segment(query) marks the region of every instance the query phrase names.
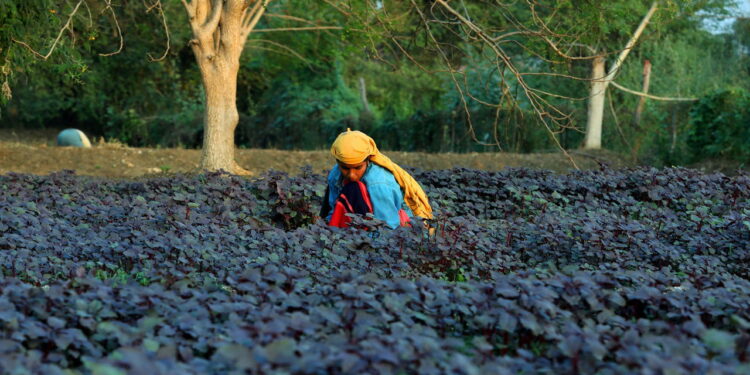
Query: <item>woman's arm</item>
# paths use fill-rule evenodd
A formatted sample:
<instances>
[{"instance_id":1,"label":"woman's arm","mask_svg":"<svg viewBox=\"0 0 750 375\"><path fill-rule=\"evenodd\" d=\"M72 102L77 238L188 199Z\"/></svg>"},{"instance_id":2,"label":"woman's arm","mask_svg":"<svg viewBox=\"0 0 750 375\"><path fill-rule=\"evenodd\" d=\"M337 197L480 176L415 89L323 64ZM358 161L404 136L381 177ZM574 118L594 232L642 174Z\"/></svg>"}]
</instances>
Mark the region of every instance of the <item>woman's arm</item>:
<instances>
[{"instance_id":1,"label":"woman's arm","mask_svg":"<svg viewBox=\"0 0 750 375\"><path fill-rule=\"evenodd\" d=\"M398 184L378 183L367 184L367 188L373 207L373 214L375 218L385 221L389 227L394 228L400 226L399 210L402 208L403 196Z\"/></svg>"},{"instance_id":2,"label":"woman's arm","mask_svg":"<svg viewBox=\"0 0 750 375\"><path fill-rule=\"evenodd\" d=\"M327 212L323 216L323 209L321 209L321 218L325 219L325 223L329 223L333 212L333 207L335 206L335 202L340 193L340 190L338 186L338 181L341 177L341 174L338 168L338 165L334 165L328 175L327 179L327 183L326 192L324 196L324 202L322 206L325 207L327 203L328 208Z\"/></svg>"}]
</instances>

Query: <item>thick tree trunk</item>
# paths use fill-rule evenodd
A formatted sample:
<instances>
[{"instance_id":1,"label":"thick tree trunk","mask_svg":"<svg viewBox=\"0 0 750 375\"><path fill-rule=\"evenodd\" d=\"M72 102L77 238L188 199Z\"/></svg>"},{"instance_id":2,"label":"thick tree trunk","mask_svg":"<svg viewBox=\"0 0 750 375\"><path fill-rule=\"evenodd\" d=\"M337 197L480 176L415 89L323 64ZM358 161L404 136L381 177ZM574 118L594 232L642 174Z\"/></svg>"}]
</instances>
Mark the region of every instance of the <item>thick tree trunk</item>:
<instances>
[{"instance_id":1,"label":"thick tree trunk","mask_svg":"<svg viewBox=\"0 0 750 375\"><path fill-rule=\"evenodd\" d=\"M204 115L204 135L201 162L202 169L214 171L223 170L232 173L242 174L243 170L235 163L235 155L234 132L238 123L239 117L236 104L236 91L237 69L231 61L226 67L218 64L212 64L202 71L206 98L206 107Z\"/></svg>"},{"instance_id":2,"label":"thick tree trunk","mask_svg":"<svg viewBox=\"0 0 750 375\"><path fill-rule=\"evenodd\" d=\"M601 144L602 127L606 89L608 85L605 75L605 58L600 56L593 60L592 78L588 106L586 134L584 146L585 149L601 149Z\"/></svg>"},{"instance_id":3,"label":"thick tree trunk","mask_svg":"<svg viewBox=\"0 0 750 375\"><path fill-rule=\"evenodd\" d=\"M222 170L236 174L251 174L235 162L234 132L239 119L236 103L237 77L240 57L248 36L252 31L265 11L270 0L181 0L188 14L194 39L190 42L201 72L205 91L206 105L204 117L204 136L201 160L201 169L212 171Z\"/></svg>"}]
</instances>

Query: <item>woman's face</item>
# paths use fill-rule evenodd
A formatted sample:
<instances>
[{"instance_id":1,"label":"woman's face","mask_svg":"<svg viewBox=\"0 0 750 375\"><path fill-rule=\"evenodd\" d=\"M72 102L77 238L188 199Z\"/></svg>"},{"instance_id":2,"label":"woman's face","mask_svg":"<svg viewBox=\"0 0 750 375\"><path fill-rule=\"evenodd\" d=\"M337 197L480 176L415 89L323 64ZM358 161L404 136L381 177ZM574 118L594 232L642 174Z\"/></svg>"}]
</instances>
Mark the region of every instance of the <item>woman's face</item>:
<instances>
[{"instance_id":1,"label":"woman's face","mask_svg":"<svg viewBox=\"0 0 750 375\"><path fill-rule=\"evenodd\" d=\"M353 182L359 181L365 173L367 168L368 162L367 160L363 161L363 162L355 164L346 164L339 162L338 163L339 168L344 178L344 183Z\"/></svg>"}]
</instances>

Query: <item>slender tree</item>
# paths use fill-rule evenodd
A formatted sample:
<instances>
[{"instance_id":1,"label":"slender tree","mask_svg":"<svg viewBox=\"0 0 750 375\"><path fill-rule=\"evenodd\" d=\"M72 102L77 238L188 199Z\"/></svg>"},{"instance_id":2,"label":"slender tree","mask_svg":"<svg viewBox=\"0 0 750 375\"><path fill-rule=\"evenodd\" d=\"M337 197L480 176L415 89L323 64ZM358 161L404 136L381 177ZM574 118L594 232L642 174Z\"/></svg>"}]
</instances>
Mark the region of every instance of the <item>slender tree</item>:
<instances>
[{"instance_id":1,"label":"slender tree","mask_svg":"<svg viewBox=\"0 0 750 375\"><path fill-rule=\"evenodd\" d=\"M605 95L609 84L613 81L620 69L625 59L636 44L657 9L659 2L655 0L622 50L605 76L605 66L606 60L601 56L597 56L592 60L593 64L587 118L586 135L584 144L584 148L589 149L601 149L601 144L602 126L604 111Z\"/></svg>"}]
</instances>

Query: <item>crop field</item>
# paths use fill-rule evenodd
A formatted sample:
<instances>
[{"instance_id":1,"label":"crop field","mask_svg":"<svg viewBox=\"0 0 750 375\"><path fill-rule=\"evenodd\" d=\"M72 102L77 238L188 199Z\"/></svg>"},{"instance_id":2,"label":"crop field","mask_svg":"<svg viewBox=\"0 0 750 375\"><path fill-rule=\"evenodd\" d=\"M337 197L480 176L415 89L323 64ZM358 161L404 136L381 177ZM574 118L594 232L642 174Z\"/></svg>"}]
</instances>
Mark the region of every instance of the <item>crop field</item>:
<instances>
[{"instance_id":1,"label":"crop field","mask_svg":"<svg viewBox=\"0 0 750 375\"><path fill-rule=\"evenodd\" d=\"M354 217L355 228L330 228L316 219L326 179L308 169L293 177L272 171L250 180L221 174L177 175L131 181L77 176L69 171L43 176L10 173L0 176L0 374L727 374L750 374L750 177L743 174L731 177L678 168L583 171L563 174L519 168L493 172L464 169L413 172L437 212L432 235L420 226L390 230L374 219Z\"/></svg>"}]
</instances>

